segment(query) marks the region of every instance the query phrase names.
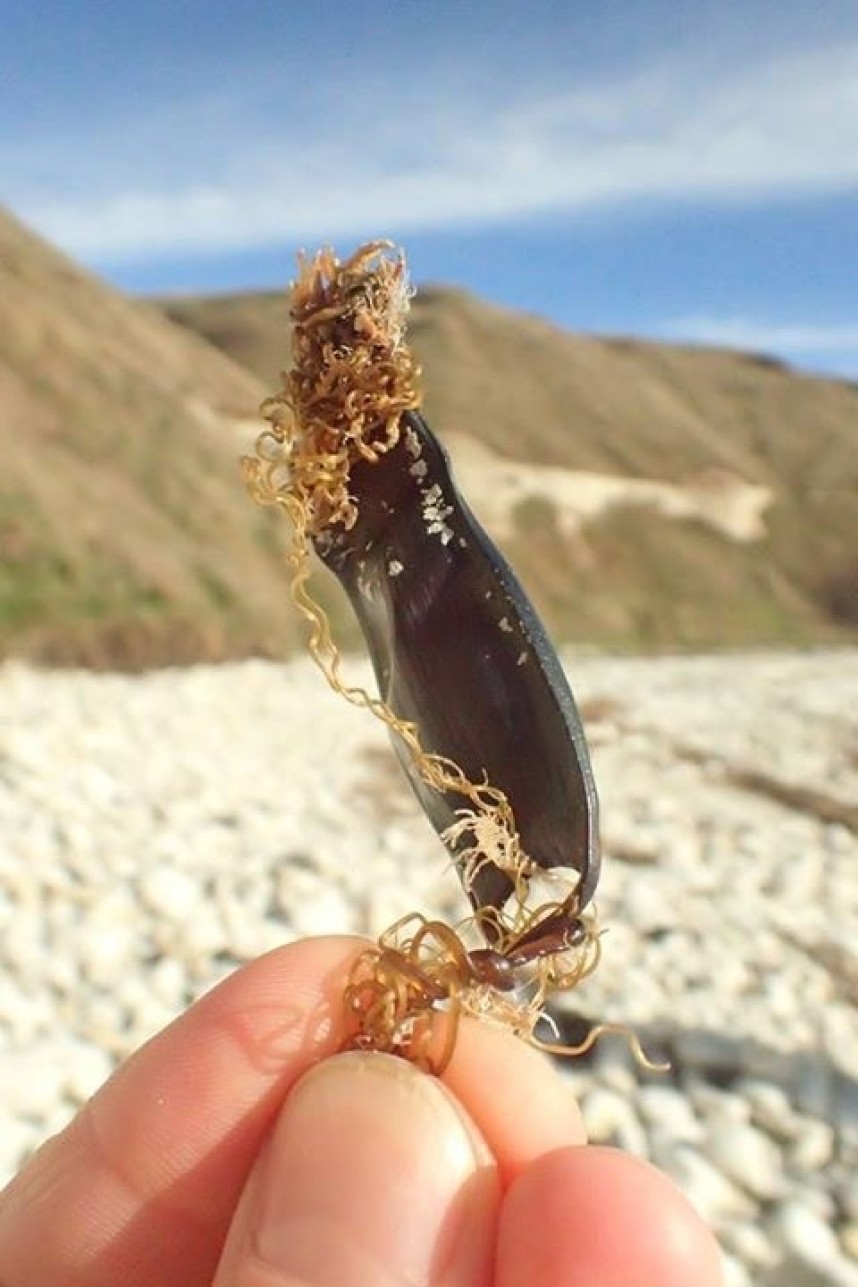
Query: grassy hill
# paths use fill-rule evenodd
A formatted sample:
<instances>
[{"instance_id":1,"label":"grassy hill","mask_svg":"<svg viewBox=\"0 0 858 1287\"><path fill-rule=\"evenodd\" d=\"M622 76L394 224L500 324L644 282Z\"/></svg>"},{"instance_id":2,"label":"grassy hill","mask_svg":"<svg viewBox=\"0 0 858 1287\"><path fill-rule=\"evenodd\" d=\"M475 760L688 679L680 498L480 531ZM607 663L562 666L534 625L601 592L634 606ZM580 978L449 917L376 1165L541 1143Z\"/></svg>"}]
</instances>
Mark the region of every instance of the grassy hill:
<instances>
[{"instance_id":1,"label":"grassy hill","mask_svg":"<svg viewBox=\"0 0 858 1287\"><path fill-rule=\"evenodd\" d=\"M558 636L620 646L723 646L846 640L858 634L858 386L801 374L770 358L723 350L569 335L536 318L496 308L454 289L427 288L414 300L410 336L424 369L425 414L452 446L474 440L485 447L483 471L470 469L468 494L478 513L497 488L500 468L514 462L522 478L518 505L501 541ZM278 292L161 301L169 316L209 339L274 388L285 359L286 301ZM548 477L554 481L566 470L571 508L581 473L628 481L627 499L587 518L571 535ZM755 488L769 497L757 539L731 538L701 515L735 504ZM708 498L684 517L644 500L640 480L669 484L678 495Z\"/></svg>"},{"instance_id":2,"label":"grassy hill","mask_svg":"<svg viewBox=\"0 0 858 1287\"><path fill-rule=\"evenodd\" d=\"M136 666L239 654L253 648L274 652L293 638L295 623L287 610L274 528L246 498L237 468L239 428L252 421L264 390L257 378L146 303L128 300L70 263L0 210L0 656L14 654L47 661Z\"/></svg>"}]
</instances>

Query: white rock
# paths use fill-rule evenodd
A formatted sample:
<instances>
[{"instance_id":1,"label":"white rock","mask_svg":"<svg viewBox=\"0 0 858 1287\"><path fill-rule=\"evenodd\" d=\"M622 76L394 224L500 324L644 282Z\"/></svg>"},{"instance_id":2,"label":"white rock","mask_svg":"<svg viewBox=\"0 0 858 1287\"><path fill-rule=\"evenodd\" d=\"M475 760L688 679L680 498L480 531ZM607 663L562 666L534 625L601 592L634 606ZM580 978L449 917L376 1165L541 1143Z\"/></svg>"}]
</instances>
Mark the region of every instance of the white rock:
<instances>
[{"instance_id":1,"label":"white rock","mask_svg":"<svg viewBox=\"0 0 858 1287\"><path fill-rule=\"evenodd\" d=\"M354 910L337 886L327 885L315 890L311 898L296 899L290 909L289 916L292 928L299 936L310 936L334 934L345 934L355 932L355 915Z\"/></svg>"},{"instance_id":2,"label":"white rock","mask_svg":"<svg viewBox=\"0 0 858 1287\"><path fill-rule=\"evenodd\" d=\"M835 1142L835 1134L833 1128L826 1122L818 1119L804 1118L799 1120L797 1133L788 1150L787 1159L789 1167L800 1174L817 1173L827 1167L833 1158Z\"/></svg>"},{"instance_id":3,"label":"white rock","mask_svg":"<svg viewBox=\"0 0 858 1287\"><path fill-rule=\"evenodd\" d=\"M690 1142L697 1142L703 1137L704 1131L687 1098L673 1087L654 1084L642 1086L638 1093L638 1107L644 1121L653 1127L659 1127L667 1135L679 1140Z\"/></svg>"},{"instance_id":4,"label":"white rock","mask_svg":"<svg viewBox=\"0 0 858 1287\"><path fill-rule=\"evenodd\" d=\"M834 1196L824 1185L827 1181L827 1175L818 1175L811 1184L801 1179L792 1179L783 1197L784 1201L795 1198L817 1214L822 1221L831 1227L835 1225L837 1210Z\"/></svg>"},{"instance_id":5,"label":"white rock","mask_svg":"<svg viewBox=\"0 0 858 1287\"><path fill-rule=\"evenodd\" d=\"M194 910L182 928L182 932L175 943L174 950L178 957L193 974L197 976L209 969L211 960L226 952L228 948L228 938L225 924L219 909L212 904L203 903Z\"/></svg>"},{"instance_id":6,"label":"white rock","mask_svg":"<svg viewBox=\"0 0 858 1287\"><path fill-rule=\"evenodd\" d=\"M294 941L296 935L280 921L264 918L255 926L254 937L254 956L261 955Z\"/></svg>"},{"instance_id":7,"label":"white rock","mask_svg":"<svg viewBox=\"0 0 858 1287\"><path fill-rule=\"evenodd\" d=\"M724 1125L749 1122L751 1112L750 1106L742 1096L713 1086L696 1076L687 1078L686 1092L691 1103L697 1112L707 1125L713 1124Z\"/></svg>"},{"instance_id":8,"label":"white rock","mask_svg":"<svg viewBox=\"0 0 858 1287\"><path fill-rule=\"evenodd\" d=\"M0 1042L3 1048L22 1046L49 1032L53 1026L54 1018L49 997L44 989L34 992L32 988L15 986L12 979L0 976Z\"/></svg>"},{"instance_id":9,"label":"white rock","mask_svg":"<svg viewBox=\"0 0 858 1287\"><path fill-rule=\"evenodd\" d=\"M22 1122L35 1140L89 1092L99 1069L65 1047L97 1043L104 1070L236 963L287 936L276 920L279 902L289 934L368 929L367 913L378 914L378 930L414 907L429 912L440 903L442 856L422 817L385 818L360 802L368 747L387 750L381 728L329 694L311 664L252 664L164 671L133 678L0 667L0 834L0 1035L10 1055L0 1058L0 1095L12 1123ZM755 1220L757 1200L690 1149L696 1114L708 1134L748 1123L782 1145L789 1164L788 1194L829 1227L833 1222L828 1186L847 1229L858 1221L843 1174L858 1166L858 1140L846 1117L851 1110L823 1065L802 1090L807 1119L841 1108L836 1157L822 1177L813 1174L829 1152L828 1131L803 1124L762 1063L753 1077L766 1088L719 1091L706 1083L712 1066L726 1082L741 1066L737 1043L748 1036L787 1053L802 1042L830 1051L840 1068L858 1071L855 1010L830 995L828 973L784 938L833 939L847 947L858 938L858 849L853 836L723 783L723 764L763 765L772 775L850 797L858 790L858 773L844 742L843 711L858 708L858 649L831 654L651 659L575 658L575 688L580 695L622 693L621 722L636 728L595 747L596 779L618 837L642 837L660 856L655 869L607 862L599 893L601 918L609 928L602 967L579 994L582 1009L636 1026L665 1020L690 1034L683 1047L702 1075L686 1074L691 1113L666 1081L640 1087L626 1050L594 1059L593 1084L628 1102L613 1112L613 1136L687 1176L726 1229L734 1219ZM32 1056L73 1072L46 1089L41 1071L21 1072ZM30 1084L16 1109L3 1094L9 1066ZM712 767L676 760L677 729ZM366 664L348 660L349 680L372 683ZM808 887L816 894L798 906L795 895Z\"/></svg>"},{"instance_id":10,"label":"white rock","mask_svg":"<svg viewBox=\"0 0 858 1287\"><path fill-rule=\"evenodd\" d=\"M141 972L140 976L133 976L123 980L117 999L122 1012L126 1016L131 1036L136 1044L140 1044L169 1024L176 1016L176 1009L172 1004L166 1003L154 993L145 974Z\"/></svg>"},{"instance_id":11,"label":"white rock","mask_svg":"<svg viewBox=\"0 0 858 1287\"><path fill-rule=\"evenodd\" d=\"M40 912L22 909L7 929L0 942L0 960L4 961L10 970L24 978L39 977L41 963L46 950Z\"/></svg>"},{"instance_id":12,"label":"white rock","mask_svg":"<svg viewBox=\"0 0 858 1287\"><path fill-rule=\"evenodd\" d=\"M74 998L80 996L82 965L76 953L57 951L51 954L51 959L45 963L42 976L43 983L66 1002L72 1002Z\"/></svg>"},{"instance_id":13,"label":"white rock","mask_svg":"<svg viewBox=\"0 0 858 1287\"><path fill-rule=\"evenodd\" d=\"M286 940L287 935L282 927L278 926L276 937L273 941L263 933L264 924L258 916L248 915L247 909L237 902L231 902L228 898L221 896L219 900L219 908L223 920L227 951L236 962L246 962L254 959L271 946L278 945Z\"/></svg>"},{"instance_id":14,"label":"white rock","mask_svg":"<svg viewBox=\"0 0 858 1287\"><path fill-rule=\"evenodd\" d=\"M79 935L79 958L80 968L92 982L98 985L109 985L132 961L139 946L134 926L118 921L111 922L100 920L90 924L84 922Z\"/></svg>"},{"instance_id":15,"label":"white rock","mask_svg":"<svg viewBox=\"0 0 858 1287\"><path fill-rule=\"evenodd\" d=\"M696 1142L679 1140L676 1136L660 1127L651 1125L648 1128L649 1160L660 1169L670 1171L678 1146L687 1145L697 1150Z\"/></svg>"},{"instance_id":16,"label":"white rock","mask_svg":"<svg viewBox=\"0 0 858 1287\"><path fill-rule=\"evenodd\" d=\"M770 1135L782 1140L790 1140L795 1136L797 1128L797 1118L786 1093L783 1088L771 1082L753 1079L742 1080L736 1085L736 1090L750 1104L752 1121Z\"/></svg>"},{"instance_id":17,"label":"white rock","mask_svg":"<svg viewBox=\"0 0 858 1287\"><path fill-rule=\"evenodd\" d=\"M12 1179L26 1159L42 1141L44 1137L41 1130L35 1128L33 1123L14 1118L4 1122L3 1129L0 1133L0 1186L4 1186Z\"/></svg>"},{"instance_id":18,"label":"white rock","mask_svg":"<svg viewBox=\"0 0 858 1287\"><path fill-rule=\"evenodd\" d=\"M785 1185L782 1154L774 1142L755 1127L746 1123L729 1121L710 1127L707 1131L704 1150L710 1161L721 1171L759 1200L771 1200L783 1193Z\"/></svg>"},{"instance_id":19,"label":"white rock","mask_svg":"<svg viewBox=\"0 0 858 1287\"><path fill-rule=\"evenodd\" d=\"M113 802L119 793L120 785L115 775L101 765L95 764L81 765L78 785L83 797L97 809L108 808Z\"/></svg>"},{"instance_id":20,"label":"white rock","mask_svg":"<svg viewBox=\"0 0 858 1287\"><path fill-rule=\"evenodd\" d=\"M596 1086L585 1095L581 1108L590 1141L596 1143L615 1142L619 1133L633 1120L638 1125L632 1105L625 1097L606 1087Z\"/></svg>"},{"instance_id":21,"label":"white rock","mask_svg":"<svg viewBox=\"0 0 858 1287\"><path fill-rule=\"evenodd\" d=\"M129 1016L115 995L89 988L80 1001L78 1011L78 1028L87 1040L114 1057L123 1057L128 1051Z\"/></svg>"},{"instance_id":22,"label":"white rock","mask_svg":"<svg viewBox=\"0 0 858 1287\"><path fill-rule=\"evenodd\" d=\"M401 879L397 882L388 879L371 888L362 902L363 910L352 932L359 931L373 938L377 937L410 911L414 905L405 895Z\"/></svg>"},{"instance_id":23,"label":"white rock","mask_svg":"<svg viewBox=\"0 0 858 1287\"><path fill-rule=\"evenodd\" d=\"M767 1221L767 1230L783 1251L798 1258L808 1264L824 1268L840 1261L840 1250L835 1233L811 1206L799 1198L792 1197L777 1204L773 1209Z\"/></svg>"},{"instance_id":24,"label":"white rock","mask_svg":"<svg viewBox=\"0 0 858 1287\"><path fill-rule=\"evenodd\" d=\"M163 957L152 965L146 974L146 984L159 1004L172 1012L177 1012L185 1006L187 999L188 977L181 961L170 957Z\"/></svg>"},{"instance_id":25,"label":"white rock","mask_svg":"<svg viewBox=\"0 0 858 1287\"><path fill-rule=\"evenodd\" d=\"M725 1248L734 1254L745 1265L758 1269L769 1269L775 1266L780 1257L775 1245L758 1224L745 1221L737 1221L726 1225L721 1232L721 1240Z\"/></svg>"},{"instance_id":26,"label":"white rock","mask_svg":"<svg viewBox=\"0 0 858 1287\"><path fill-rule=\"evenodd\" d=\"M754 1282L748 1270L742 1260L728 1253L722 1253L722 1265L724 1281L724 1287L754 1287Z\"/></svg>"},{"instance_id":27,"label":"white rock","mask_svg":"<svg viewBox=\"0 0 858 1287\"><path fill-rule=\"evenodd\" d=\"M659 1165L670 1174L704 1219L714 1227L721 1227L727 1222L737 1219L750 1219L756 1214L756 1204L740 1188L690 1145L680 1144L659 1160Z\"/></svg>"},{"instance_id":28,"label":"white rock","mask_svg":"<svg viewBox=\"0 0 858 1287\"><path fill-rule=\"evenodd\" d=\"M65 1075L62 1042L45 1040L34 1044L27 1050L4 1055L0 1070L0 1100L6 1111L39 1120L45 1120L62 1097Z\"/></svg>"},{"instance_id":29,"label":"white rock","mask_svg":"<svg viewBox=\"0 0 858 1287\"><path fill-rule=\"evenodd\" d=\"M164 864L159 864L145 871L141 876L138 887L141 898L152 912L170 922L182 925L190 918L202 900L201 889L196 879L178 868Z\"/></svg>"},{"instance_id":30,"label":"white rock","mask_svg":"<svg viewBox=\"0 0 858 1287\"><path fill-rule=\"evenodd\" d=\"M39 1145L46 1139L62 1132L73 1118L75 1109L68 1100L58 1100L45 1120L39 1123L40 1133L38 1141Z\"/></svg>"},{"instance_id":31,"label":"white rock","mask_svg":"<svg viewBox=\"0 0 858 1287\"><path fill-rule=\"evenodd\" d=\"M627 894L627 902L624 909L629 920L642 933L671 928L675 924L676 916L675 911L665 899L660 883L650 879L642 879L630 885Z\"/></svg>"},{"instance_id":32,"label":"white rock","mask_svg":"<svg viewBox=\"0 0 858 1287\"><path fill-rule=\"evenodd\" d=\"M107 1079L113 1072L114 1062L104 1051L93 1045L89 1045L70 1039L64 1048L64 1085L66 1093L76 1104L83 1104Z\"/></svg>"}]
</instances>

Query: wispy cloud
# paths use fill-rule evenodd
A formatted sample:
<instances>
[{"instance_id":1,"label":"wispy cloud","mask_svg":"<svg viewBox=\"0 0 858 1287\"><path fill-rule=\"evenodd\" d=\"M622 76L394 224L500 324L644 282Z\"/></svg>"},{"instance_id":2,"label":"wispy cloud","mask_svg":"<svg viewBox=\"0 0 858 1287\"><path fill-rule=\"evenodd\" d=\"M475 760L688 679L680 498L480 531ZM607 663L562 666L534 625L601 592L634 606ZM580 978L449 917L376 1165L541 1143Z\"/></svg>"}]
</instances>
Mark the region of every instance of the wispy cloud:
<instances>
[{"instance_id":1,"label":"wispy cloud","mask_svg":"<svg viewBox=\"0 0 858 1287\"><path fill-rule=\"evenodd\" d=\"M143 261L175 251L219 252L330 237L352 238L386 229L409 231L502 223L535 214L577 213L650 201L689 200L744 203L785 195L814 195L858 189L858 43L765 59L749 59L739 69L672 63L618 80L580 85L566 93L542 96L534 86L504 87L516 95L510 107L490 96L461 93L456 100L428 95L405 115L399 102L369 84L352 89L353 109L314 123L312 133L237 96L219 103L214 119L190 106L140 124L136 134L125 121L93 161L78 140L60 140L42 160L41 172L53 177L20 190L13 203L28 221L68 250L99 266Z\"/></svg>"},{"instance_id":2,"label":"wispy cloud","mask_svg":"<svg viewBox=\"0 0 858 1287\"><path fill-rule=\"evenodd\" d=\"M813 355L858 354L858 324L782 324L741 316L723 317L719 318L694 315L670 320L653 329L662 336L743 350L807 356Z\"/></svg>"}]
</instances>

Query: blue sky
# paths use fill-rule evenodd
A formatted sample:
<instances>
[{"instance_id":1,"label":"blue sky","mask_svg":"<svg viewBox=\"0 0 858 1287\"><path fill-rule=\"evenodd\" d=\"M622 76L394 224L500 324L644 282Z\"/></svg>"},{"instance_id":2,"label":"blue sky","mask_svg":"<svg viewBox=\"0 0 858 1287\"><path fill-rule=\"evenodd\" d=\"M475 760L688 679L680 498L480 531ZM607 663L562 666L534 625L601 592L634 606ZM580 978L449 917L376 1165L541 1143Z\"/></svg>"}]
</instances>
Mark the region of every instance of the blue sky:
<instances>
[{"instance_id":1,"label":"blue sky","mask_svg":"<svg viewBox=\"0 0 858 1287\"><path fill-rule=\"evenodd\" d=\"M308 4L195 0L5 0L0 70L0 196L20 217L90 267L127 290L169 292L282 286L292 277L295 249L331 242L345 252L362 240L388 235L406 246L416 281L448 281L575 329L710 341L775 353L803 367L858 377L858 0L604 0L599 4L543 0Z\"/></svg>"}]
</instances>

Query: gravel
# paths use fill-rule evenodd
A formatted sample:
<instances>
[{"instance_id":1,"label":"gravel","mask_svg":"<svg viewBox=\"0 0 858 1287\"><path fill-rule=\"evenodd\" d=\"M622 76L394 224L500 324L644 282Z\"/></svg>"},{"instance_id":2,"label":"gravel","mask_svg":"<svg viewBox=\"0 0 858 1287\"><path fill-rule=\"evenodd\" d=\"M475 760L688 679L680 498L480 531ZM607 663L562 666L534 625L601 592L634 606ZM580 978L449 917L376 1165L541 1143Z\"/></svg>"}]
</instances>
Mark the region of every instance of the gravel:
<instances>
[{"instance_id":1,"label":"gravel","mask_svg":"<svg viewBox=\"0 0 858 1287\"><path fill-rule=\"evenodd\" d=\"M588 727L603 808L605 865L598 897L604 952L600 971L569 999L567 1011L627 1024L671 1056L671 1073L659 1077L639 1071L620 1042L608 1038L589 1060L563 1064L579 1091L591 1136L647 1157L675 1177L722 1238L729 1284L858 1284L858 650L648 659L569 656L567 666ZM455 919L466 912L458 884L371 717L334 698L309 661L280 666L262 662L155 672L144 676L37 671L12 663L0 668L0 1046L0 1173L7 1178L46 1136L59 1128L122 1058L236 965L298 935L332 932L376 933L412 909ZM355 661L348 672L369 685L367 668Z\"/></svg>"}]
</instances>

